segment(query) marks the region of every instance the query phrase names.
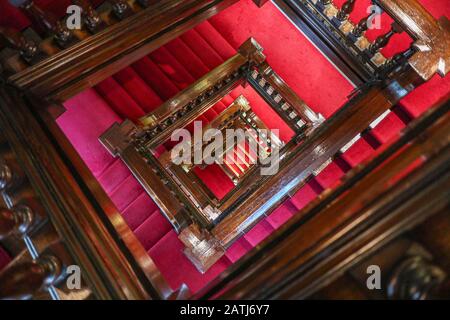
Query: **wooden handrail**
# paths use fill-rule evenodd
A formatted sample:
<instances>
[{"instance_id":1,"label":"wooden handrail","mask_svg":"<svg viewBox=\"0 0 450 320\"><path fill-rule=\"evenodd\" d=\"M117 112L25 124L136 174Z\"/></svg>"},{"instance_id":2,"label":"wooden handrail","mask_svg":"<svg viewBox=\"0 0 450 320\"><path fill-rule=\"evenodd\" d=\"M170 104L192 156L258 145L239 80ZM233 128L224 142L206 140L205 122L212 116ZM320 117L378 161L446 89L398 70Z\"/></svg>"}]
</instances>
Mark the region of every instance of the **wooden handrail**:
<instances>
[{"instance_id":1,"label":"wooden handrail","mask_svg":"<svg viewBox=\"0 0 450 320\"><path fill-rule=\"evenodd\" d=\"M44 289L58 280L62 273L62 268L61 261L57 258L53 256L45 256L33 261L23 262L5 269L0 274L0 299L29 299L40 290Z\"/></svg>"},{"instance_id":2,"label":"wooden handrail","mask_svg":"<svg viewBox=\"0 0 450 320\"><path fill-rule=\"evenodd\" d=\"M238 0L189 0L185 1L171 0L165 0L151 5L145 9L111 26L38 63L31 68L26 69L10 77L9 82L16 87L22 90L26 90L40 97L47 97L51 94L54 100L63 101L86 88L90 87L146 55L155 49L206 19L236 2Z\"/></svg>"},{"instance_id":3,"label":"wooden handrail","mask_svg":"<svg viewBox=\"0 0 450 320\"><path fill-rule=\"evenodd\" d=\"M449 205L448 198L449 182L448 177L450 136L449 135L450 122L448 96L442 103L406 129L393 144L387 147L372 160L354 169L346 175L338 186L325 192L304 208L279 230L264 241L239 263L223 274L207 288L194 297L200 298L248 299L257 298L305 298L321 287L325 280L330 281L341 274L363 255L369 252ZM420 158L423 166L410 173L406 170ZM397 179L403 173L403 179Z\"/></svg>"}]
</instances>

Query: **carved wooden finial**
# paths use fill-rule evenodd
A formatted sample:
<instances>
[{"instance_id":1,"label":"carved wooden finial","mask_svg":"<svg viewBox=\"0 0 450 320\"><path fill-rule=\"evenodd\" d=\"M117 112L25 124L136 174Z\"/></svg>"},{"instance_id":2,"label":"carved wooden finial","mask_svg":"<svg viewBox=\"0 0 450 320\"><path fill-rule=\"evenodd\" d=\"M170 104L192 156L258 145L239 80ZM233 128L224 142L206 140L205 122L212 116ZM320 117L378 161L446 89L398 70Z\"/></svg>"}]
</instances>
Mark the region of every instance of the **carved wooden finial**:
<instances>
[{"instance_id":1,"label":"carved wooden finial","mask_svg":"<svg viewBox=\"0 0 450 320\"><path fill-rule=\"evenodd\" d=\"M82 9L83 17L84 22L87 28L91 33L95 33L99 28L102 23L100 16L95 10L89 0L72 0L73 3L78 6Z\"/></svg>"},{"instance_id":2,"label":"carved wooden finial","mask_svg":"<svg viewBox=\"0 0 450 320\"><path fill-rule=\"evenodd\" d=\"M423 7L417 0L379 0L380 4L409 35L415 40L413 45L417 51L408 61L411 66L426 82L437 73L443 77L450 71L450 23L447 18L443 17L437 21Z\"/></svg>"}]
</instances>

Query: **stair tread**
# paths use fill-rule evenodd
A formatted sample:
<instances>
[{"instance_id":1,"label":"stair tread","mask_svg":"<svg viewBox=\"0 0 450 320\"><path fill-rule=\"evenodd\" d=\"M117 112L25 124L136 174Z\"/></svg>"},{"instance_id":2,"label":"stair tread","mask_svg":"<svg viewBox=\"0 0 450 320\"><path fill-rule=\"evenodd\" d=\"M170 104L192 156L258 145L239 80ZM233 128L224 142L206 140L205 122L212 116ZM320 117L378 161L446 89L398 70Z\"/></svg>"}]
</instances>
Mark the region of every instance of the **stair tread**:
<instances>
[{"instance_id":1,"label":"stair tread","mask_svg":"<svg viewBox=\"0 0 450 320\"><path fill-rule=\"evenodd\" d=\"M154 210L159 210L157 206L154 202L148 195L147 193L143 192L125 208L121 212L122 215L129 227L133 230L137 228L148 218L156 211Z\"/></svg>"},{"instance_id":2,"label":"stair tread","mask_svg":"<svg viewBox=\"0 0 450 320\"><path fill-rule=\"evenodd\" d=\"M97 179L103 188L106 193L109 194L115 189L116 189L118 185L131 175L129 168L124 164L120 158L116 158L97 178Z\"/></svg>"},{"instance_id":3,"label":"stair tread","mask_svg":"<svg viewBox=\"0 0 450 320\"><path fill-rule=\"evenodd\" d=\"M230 260L225 256L223 257L216 263L205 273L201 274L184 254L183 252L184 248L183 244L180 242L174 230L171 230L156 244L147 252L153 260L165 279L173 289L179 288L184 283L188 286L192 293L195 293L216 277L231 264Z\"/></svg>"},{"instance_id":4,"label":"stair tread","mask_svg":"<svg viewBox=\"0 0 450 320\"><path fill-rule=\"evenodd\" d=\"M142 244L146 250L150 250L153 246L171 230L172 230L172 226L157 208L133 231Z\"/></svg>"},{"instance_id":5,"label":"stair tread","mask_svg":"<svg viewBox=\"0 0 450 320\"><path fill-rule=\"evenodd\" d=\"M126 90L146 113L152 111L164 102L160 98L151 87L149 87L145 81L139 76L133 68L128 67L123 69L114 75L114 77L119 84Z\"/></svg>"},{"instance_id":6,"label":"stair tread","mask_svg":"<svg viewBox=\"0 0 450 320\"><path fill-rule=\"evenodd\" d=\"M361 138L355 142L348 150L342 154L342 158L344 159L353 167L359 164L363 161L370 157L373 154L374 150L368 143L368 142Z\"/></svg>"},{"instance_id":7,"label":"stair tread","mask_svg":"<svg viewBox=\"0 0 450 320\"><path fill-rule=\"evenodd\" d=\"M244 237L252 246L256 246L258 244L270 235L274 230L274 229L270 223L264 218L259 222L250 230L244 235Z\"/></svg>"},{"instance_id":8,"label":"stair tread","mask_svg":"<svg viewBox=\"0 0 450 320\"><path fill-rule=\"evenodd\" d=\"M117 114L122 118L129 118L135 120L145 115L144 111L139 105L117 81L113 77L109 77L101 82L95 86L95 90L103 97Z\"/></svg>"},{"instance_id":9,"label":"stair tread","mask_svg":"<svg viewBox=\"0 0 450 320\"><path fill-rule=\"evenodd\" d=\"M137 72L140 76L159 96L162 101L166 101L173 96L179 91L177 87L173 84L171 80L165 75L163 71L159 69L157 65L147 56L143 58L132 64L133 69Z\"/></svg>"}]
</instances>

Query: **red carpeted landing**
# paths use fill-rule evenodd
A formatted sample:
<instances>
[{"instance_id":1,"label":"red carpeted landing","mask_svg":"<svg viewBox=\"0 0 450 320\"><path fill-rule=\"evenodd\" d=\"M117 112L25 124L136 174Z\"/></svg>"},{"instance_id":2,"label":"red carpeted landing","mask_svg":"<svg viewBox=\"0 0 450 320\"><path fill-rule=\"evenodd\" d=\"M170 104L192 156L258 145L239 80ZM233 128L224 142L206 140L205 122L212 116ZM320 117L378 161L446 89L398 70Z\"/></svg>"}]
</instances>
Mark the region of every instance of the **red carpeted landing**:
<instances>
[{"instance_id":1,"label":"red carpeted landing","mask_svg":"<svg viewBox=\"0 0 450 320\"><path fill-rule=\"evenodd\" d=\"M65 103L67 111L58 119L58 123L119 210L173 289L177 289L183 282L194 292L198 291L228 266L236 261L257 244L343 175L344 171L364 160L380 145L405 126L402 107L392 113L374 129L291 198L256 226L228 250L225 256L202 276L182 253L183 247L175 233L154 204L120 160L112 158L98 142L98 137L113 123L128 118L134 119L150 111L234 54L238 46L250 36L254 37L264 48L270 64L303 99L316 111L328 117L340 107L353 88L293 25L270 2L258 10L250 0L243 0L231 7L96 86L74 97ZM206 121L210 120L227 105L226 101L216 105L202 119ZM422 106L405 101L406 112L416 115L422 110ZM269 122L273 120L264 112L264 108L255 98L253 107L259 110L261 118ZM448 83L441 80L434 84L440 88L439 95L448 90ZM421 94L425 96L431 94L425 88Z\"/></svg>"}]
</instances>

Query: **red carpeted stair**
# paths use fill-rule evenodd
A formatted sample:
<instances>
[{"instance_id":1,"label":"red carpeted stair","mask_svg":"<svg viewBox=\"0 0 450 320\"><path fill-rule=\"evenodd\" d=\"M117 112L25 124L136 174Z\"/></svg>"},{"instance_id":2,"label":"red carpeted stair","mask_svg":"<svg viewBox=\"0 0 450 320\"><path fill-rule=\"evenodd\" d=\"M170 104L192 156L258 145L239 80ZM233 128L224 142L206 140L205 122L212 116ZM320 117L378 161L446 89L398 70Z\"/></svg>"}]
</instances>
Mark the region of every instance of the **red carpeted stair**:
<instances>
[{"instance_id":1,"label":"red carpeted stair","mask_svg":"<svg viewBox=\"0 0 450 320\"><path fill-rule=\"evenodd\" d=\"M0 245L0 273L4 267L5 268L10 261L11 260L9 255Z\"/></svg>"},{"instance_id":2,"label":"red carpeted stair","mask_svg":"<svg viewBox=\"0 0 450 320\"><path fill-rule=\"evenodd\" d=\"M204 274L200 274L182 252L183 247L176 234L156 206L120 160L112 158L98 141L98 137L113 123L128 118L135 119L154 109L178 92L234 54L239 46L249 37L254 37L262 46L270 64L312 109L327 117L333 114L346 100L353 87L328 61L283 15L272 3L267 3L262 9L257 9L251 0L243 0L191 30L89 90L83 92L65 103L67 110L57 121L60 126L121 213L173 289L177 289L182 283L186 283L192 292L196 292L284 223L325 189L333 185L345 172L371 155L374 150L404 127L409 118L417 116L436 99L449 91L449 80L435 79L415 93L416 97L404 99L399 107L317 176L306 184L303 188L229 248L225 256ZM238 88L201 118L205 122L210 121L243 91L256 112L269 127L280 129L281 138L287 140L293 134L250 88ZM433 1L432 8L445 6L445 1ZM387 54L392 54L402 46L386 48ZM210 185L217 189L221 182ZM360 9L354 14L362 14ZM223 190L213 190L219 193Z\"/></svg>"}]
</instances>

